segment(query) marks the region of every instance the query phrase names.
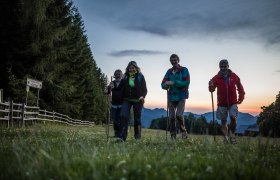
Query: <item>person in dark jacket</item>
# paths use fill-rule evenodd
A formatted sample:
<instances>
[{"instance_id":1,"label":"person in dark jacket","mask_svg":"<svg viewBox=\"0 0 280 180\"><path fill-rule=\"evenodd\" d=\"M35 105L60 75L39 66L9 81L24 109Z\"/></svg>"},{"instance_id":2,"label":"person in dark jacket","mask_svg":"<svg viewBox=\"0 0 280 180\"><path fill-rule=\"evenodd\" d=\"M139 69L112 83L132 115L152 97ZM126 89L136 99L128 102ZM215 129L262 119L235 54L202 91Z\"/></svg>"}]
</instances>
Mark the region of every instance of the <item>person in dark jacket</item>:
<instances>
[{"instance_id":1,"label":"person in dark jacket","mask_svg":"<svg viewBox=\"0 0 280 180\"><path fill-rule=\"evenodd\" d=\"M120 113L122 105L121 90L120 85L121 79L123 75L122 71L119 69L117 69L114 73L114 79L116 80L111 81L107 89L108 89L107 95L108 94L112 93L111 108L111 121L113 121L113 125L115 136L115 137L119 137L120 135L121 130Z\"/></svg>"},{"instance_id":2,"label":"person in dark jacket","mask_svg":"<svg viewBox=\"0 0 280 180\"><path fill-rule=\"evenodd\" d=\"M243 102L245 93L239 77L233 72L229 68L229 64L226 59L222 59L219 63L220 72L216 75L209 81L209 91L213 93L217 87L217 105L218 107L216 113L217 118L221 120L221 129L224 135L224 143L228 143L230 139L231 144L236 144L235 132L237 124L236 121L238 114L238 109L237 104L241 104ZM230 124L228 129L227 123L227 119L229 113L230 119ZM237 96L236 89L238 92L238 98ZM229 140L228 138L229 135Z\"/></svg>"},{"instance_id":3,"label":"person in dark jacket","mask_svg":"<svg viewBox=\"0 0 280 180\"><path fill-rule=\"evenodd\" d=\"M140 139L141 137L141 115L147 92L146 82L144 76L140 71L140 69L135 61L131 61L126 68L126 71L123 78L121 82L122 94L122 100L123 100L121 112L120 116L121 118L121 133L119 137L124 142L127 138L130 115L130 111L131 107L133 108L134 120L134 135L135 139Z\"/></svg>"},{"instance_id":4,"label":"person in dark jacket","mask_svg":"<svg viewBox=\"0 0 280 180\"><path fill-rule=\"evenodd\" d=\"M187 138L187 133L185 125L184 118L185 103L189 96L188 87L189 89L190 79L190 75L188 70L186 67L180 66L179 62L180 60L178 56L179 55L173 54L170 57L170 63L172 64L172 68L168 69L161 83L162 90L163 89L168 90L168 105L170 120L170 129L171 139L176 139L176 119L177 119L180 131L181 131L183 139Z\"/></svg>"}]
</instances>

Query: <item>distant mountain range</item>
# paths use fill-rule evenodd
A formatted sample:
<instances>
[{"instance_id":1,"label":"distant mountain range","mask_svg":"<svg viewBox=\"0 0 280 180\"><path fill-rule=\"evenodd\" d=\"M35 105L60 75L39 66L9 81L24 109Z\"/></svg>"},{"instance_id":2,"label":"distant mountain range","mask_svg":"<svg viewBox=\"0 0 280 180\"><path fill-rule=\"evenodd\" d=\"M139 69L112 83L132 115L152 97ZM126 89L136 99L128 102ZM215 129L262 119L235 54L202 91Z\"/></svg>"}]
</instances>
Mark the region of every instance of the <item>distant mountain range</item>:
<instances>
[{"instance_id":1,"label":"distant mountain range","mask_svg":"<svg viewBox=\"0 0 280 180\"><path fill-rule=\"evenodd\" d=\"M153 119L159 118L163 116L165 118L167 113L165 109L161 108L157 108L153 109L143 108L142 115L142 126L145 128L149 128ZM251 125L256 124L257 117L256 116L252 116L251 114L239 112L237 120L237 126L246 125ZM204 116L206 119L208 123L212 120L212 112L206 112L208 113L200 114L195 114L193 113L195 118L197 118L201 116ZM189 112L185 112L184 115L187 116L191 113ZM215 119L216 117L216 111L215 113ZM220 123L220 121L217 122ZM229 118L228 121L229 123Z\"/></svg>"}]
</instances>

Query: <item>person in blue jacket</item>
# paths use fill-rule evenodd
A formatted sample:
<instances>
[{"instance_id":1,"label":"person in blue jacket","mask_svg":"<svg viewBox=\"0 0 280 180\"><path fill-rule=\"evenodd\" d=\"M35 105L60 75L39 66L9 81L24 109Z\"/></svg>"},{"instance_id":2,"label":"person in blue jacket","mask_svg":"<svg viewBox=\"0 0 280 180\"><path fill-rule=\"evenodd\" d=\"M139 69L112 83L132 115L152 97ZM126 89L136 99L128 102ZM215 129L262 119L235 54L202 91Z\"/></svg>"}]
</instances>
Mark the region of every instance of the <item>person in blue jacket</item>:
<instances>
[{"instance_id":1,"label":"person in blue jacket","mask_svg":"<svg viewBox=\"0 0 280 180\"><path fill-rule=\"evenodd\" d=\"M168 104L170 123L170 131L171 139L176 139L176 118L178 122L178 127L180 130L182 134L182 138L187 138L187 131L185 126L184 117L185 103L189 96L188 87L189 89L190 80L190 76L189 72L187 68L182 66L179 64L180 60L178 56L179 55L173 54L170 57L170 63L172 64L172 68L168 69L161 83L161 85L162 89L167 90L168 90Z\"/></svg>"}]
</instances>

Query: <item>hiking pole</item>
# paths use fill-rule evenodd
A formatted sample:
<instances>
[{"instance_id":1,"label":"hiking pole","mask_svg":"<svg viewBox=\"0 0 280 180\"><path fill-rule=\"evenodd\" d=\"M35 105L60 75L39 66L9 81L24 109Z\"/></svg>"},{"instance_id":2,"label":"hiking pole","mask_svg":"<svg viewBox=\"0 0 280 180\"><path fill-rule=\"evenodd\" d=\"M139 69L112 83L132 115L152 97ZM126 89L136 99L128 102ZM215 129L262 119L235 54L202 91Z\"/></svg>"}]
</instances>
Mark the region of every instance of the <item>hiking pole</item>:
<instances>
[{"instance_id":1,"label":"hiking pole","mask_svg":"<svg viewBox=\"0 0 280 180\"><path fill-rule=\"evenodd\" d=\"M215 134L215 129L214 116L214 103L213 96L213 92L211 92L212 106L212 120L213 118L212 122L213 121L212 123L213 127L213 131L214 141L216 141Z\"/></svg>"},{"instance_id":2,"label":"hiking pole","mask_svg":"<svg viewBox=\"0 0 280 180\"><path fill-rule=\"evenodd\" d=\"M108 112L106 126L106 138L108 142L109 136L109 124L110 112L109 107L110 109L109 102L109 97L108 100Z\"/></svg>"},{"instance_id":3,"label":"hiking pole","mask_svg":"<svg viewBox=\"0 0 280 180\"><path fill-rule=\"evenodd\" d=\"M108 119L107 117L106 128L106 136L108 142L109 139L109 124L111 117L111 110L110 112L111 107L110 103L112 90L111 88L109 95L108 93L108 117L107 115ZM111 84L113 80L112 81L113 77L111 75L111 79L110 84Z\"/></svg>"},{"instance_id":4,"label":"hiking pole","mask_svg":"<svg viewBox=\"0 0 280 180\"><path fill-rule=\"evenodd\" d=\"M168 99L169 94L168 96L169 91L167 88L167 119L166 123L167 121L166 126L166 141L168 137L168 131L169 127L168 129L169 125L169 97Z\"/></svg>"}]
</instances>

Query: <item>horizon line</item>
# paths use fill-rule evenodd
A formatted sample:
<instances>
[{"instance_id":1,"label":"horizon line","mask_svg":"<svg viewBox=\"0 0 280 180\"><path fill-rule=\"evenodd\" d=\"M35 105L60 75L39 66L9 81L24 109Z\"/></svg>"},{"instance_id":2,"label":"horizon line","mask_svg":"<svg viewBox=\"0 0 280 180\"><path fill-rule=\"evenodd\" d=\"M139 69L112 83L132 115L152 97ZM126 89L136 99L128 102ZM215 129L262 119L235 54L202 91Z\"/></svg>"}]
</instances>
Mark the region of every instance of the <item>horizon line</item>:
<instances>
[{"instance_id":1,"label":"horizon line","mask_svg":"<svg viewBox=\"0 0 280 180\"><path fill-rule=\"evenodd\" d=\"M255 117L258 116L259 116L260 112L254 112L256 113L244 111L240 110L242 111L239 110L238 112L241 113L249 114ZM198 115L202 115L208 113L212 113L212 111L206 111L198 113L197 112L189 111L184 111L184 113L192 113ZM160 107L154 107L156 108L150 107L143 107L143 108L152 110L157 109L165 109L163 110L167 111L166 108ZM213 111L216 112L216 111L217 110Z\"/></svg>"}]
</instances>

